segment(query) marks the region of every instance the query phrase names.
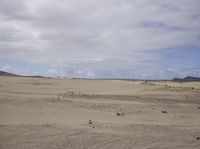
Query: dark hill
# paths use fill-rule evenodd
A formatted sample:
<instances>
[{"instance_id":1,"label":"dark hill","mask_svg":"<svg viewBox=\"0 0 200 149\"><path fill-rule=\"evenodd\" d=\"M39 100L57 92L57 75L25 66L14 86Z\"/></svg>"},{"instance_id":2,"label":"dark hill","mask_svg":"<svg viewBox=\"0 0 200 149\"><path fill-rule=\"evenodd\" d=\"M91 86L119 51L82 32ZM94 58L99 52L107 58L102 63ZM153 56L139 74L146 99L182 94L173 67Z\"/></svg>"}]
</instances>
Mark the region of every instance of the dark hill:
<instances>
[{"instance_id":1,"label":"dark hill","mask_svg":"<svg viewBox=\"0 0 200 149\"><path fill-rule=\"evenodd\" d=\"M174 78L173 81L200 81L200 77L194 77L188 76L184 78Z\"/></svg>"},{"instance_id":2,"label":"dark hill","mask_svg":"<svg viewBox=\"0 0 200 149\"><path fill-rule=\"evenodd\" d=\"M12 73L1 71L0 72L0 76L4 76L15 77L20 76Z\"/></svg>"},{"instance_id":3,"label":"dark hill","mask_svg":"<svg viewBox=\"0 0 200 149\"><path fill-rule=\"evenodd\" d=\"M24 76L11 73L3 71L0 71L0 76L14 77L27 77L40 78L44 78L44 76Z\"/></svg>"}]
</instances>

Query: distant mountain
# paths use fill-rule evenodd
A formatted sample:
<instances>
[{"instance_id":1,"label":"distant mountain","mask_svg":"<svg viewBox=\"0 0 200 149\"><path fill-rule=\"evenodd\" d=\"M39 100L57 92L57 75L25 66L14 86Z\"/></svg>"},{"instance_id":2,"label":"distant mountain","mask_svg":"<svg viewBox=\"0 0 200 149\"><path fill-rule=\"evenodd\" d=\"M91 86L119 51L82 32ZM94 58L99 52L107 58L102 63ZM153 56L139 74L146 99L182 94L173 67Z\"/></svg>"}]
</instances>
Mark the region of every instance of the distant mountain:
<instances>
[{"instance_id":1,"label":"distant mountain","mask_svg":"<svg viewBox=\"0 0 200 149\"><path fill-rule=\"evenodd\" d=\"M24 76L11 73L3 71L0 71L0 76L4 76L13 77L28 77L39 78L43 78L45 76Z\"/></svg>"},{"instance_id":2,"label":"distant mountain","mask_svg":"<svg viewBox=\"0 0 200 149\"><path fill-rule=\"evenodd\" d=\"M194 77L188 76L184 78L174 78L173 81L200 81L200 77Z\"/></svg>"},{"instance_id":3,"label":"distant mountain","mask_svg":"<svg viewBox=\"0 0 200 149\"><path fill-rule=\"evenodd\" d=\"M26 77L39 78L45 78L45 76L24 76L22 77Z\"/></svg>"},{"instance_id":4,"label":"distant mountain","mask_svg":"<svg viewBox=\"0 0 200 149\"><path fill-rule=\"evenodd\" d=\"M17 77L18 76L19 77L21 75L17 75L12 73L1 71L0 72L0 76L6 76L13 77Z\"/></svg>"}]
</instances>

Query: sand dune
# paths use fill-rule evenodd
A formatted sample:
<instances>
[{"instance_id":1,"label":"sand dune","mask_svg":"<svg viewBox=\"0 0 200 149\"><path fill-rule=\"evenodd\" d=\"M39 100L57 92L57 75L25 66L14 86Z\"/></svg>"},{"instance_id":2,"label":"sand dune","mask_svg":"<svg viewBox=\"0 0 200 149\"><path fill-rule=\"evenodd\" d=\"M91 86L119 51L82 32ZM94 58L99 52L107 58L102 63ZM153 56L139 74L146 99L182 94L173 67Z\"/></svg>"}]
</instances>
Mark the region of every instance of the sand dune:
<instances>
[{"instance_id":1,"label":"sand dune","mask_svg":"<svg viewBox=\"0 0 200 149\"><path fill-rule=\"evenodd\" d=\"M33 149L37 148L42 149L65 149L130 149L134 148L141 149L199 149L200 143L199 136L200 138L200 82L194 82L152 81L151 82L137 81L105 80L84 80L72 79L50 78L0 77L0 149Z\"/></svg>"}]
</instances>

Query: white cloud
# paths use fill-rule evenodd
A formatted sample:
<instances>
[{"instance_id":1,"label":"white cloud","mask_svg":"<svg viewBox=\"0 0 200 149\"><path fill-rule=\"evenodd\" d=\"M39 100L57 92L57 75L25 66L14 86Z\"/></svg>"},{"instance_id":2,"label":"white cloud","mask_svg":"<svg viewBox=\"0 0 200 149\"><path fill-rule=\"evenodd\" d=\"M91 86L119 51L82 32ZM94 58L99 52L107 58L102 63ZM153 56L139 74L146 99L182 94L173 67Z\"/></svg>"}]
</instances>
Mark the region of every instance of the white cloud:
<instances>
[{"instance_id":1,"label":"white cloud","mask_svg":"<svg viewBox=\"0 0 200 149\"><path fill-rule=\"evenodd\" d=\"M12 70L11 66L7 65L3 66L0 66L0 69L1 71L12 72Z\"/></svg>"},{"instance_id":2,"label":"white cloud","mask_svg":"<svg viewBox=\"0 0 200 149\"><path fill-rule=\"evenodd\" d=\"M146 65L146 61L158 59L162 59L165 55L165 50L170 49L180 49L184 47L200 48L200 44L199 40L200 36L200 5L199 0L170 0L166 1L162 0L103 0L99 1L89 0L32 0L28 1L24 0L18 0L16 4L11 0L0 0L0 57L5 57L13 59L20 59L28 62L48 64L53 68L57 67L55 71L49 71L50 74L64 73L68 73L72 75L79 75L80 70L84 76L94 76L97 72L99 75L108 73L109 75L141 66ZM151 67L160 68L160 66L152 64Z\"/></svg>"}]
</instances>

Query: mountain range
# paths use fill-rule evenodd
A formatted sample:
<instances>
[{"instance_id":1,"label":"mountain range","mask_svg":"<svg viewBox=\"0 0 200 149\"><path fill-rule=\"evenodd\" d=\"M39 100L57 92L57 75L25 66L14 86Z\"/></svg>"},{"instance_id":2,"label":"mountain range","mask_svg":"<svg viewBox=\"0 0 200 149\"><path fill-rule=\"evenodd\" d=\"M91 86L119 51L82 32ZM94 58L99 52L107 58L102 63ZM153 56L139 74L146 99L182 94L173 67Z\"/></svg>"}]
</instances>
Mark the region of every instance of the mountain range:
<instances>
[{"instance_id":1,"label":"mountain range","mask_svg":"<svg viewBox=\"0 0 200 149\"><path fill-rule=\"evenodd\" d=\"M2 71L0 71L0 76L14 77L44 77L42 76L28 76L18 75L13 73Z\"/></svg>"},{"instance_id":2,"label":"mountain range","mask_svg":"<svg viewBox=\"0 0 200 149\"><path fill-rule=\"evenodd\" d=\"M44 77L42 76L26 76L18 75L13 73L2 71L0 71L0 76L15 77ZM200 81L200 77L196 77L188 76L184 78L175 78L171 80L173 81Z\"/></svg>"}]
</instances>

